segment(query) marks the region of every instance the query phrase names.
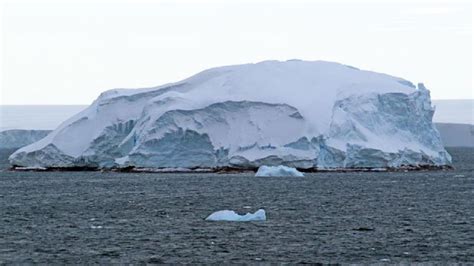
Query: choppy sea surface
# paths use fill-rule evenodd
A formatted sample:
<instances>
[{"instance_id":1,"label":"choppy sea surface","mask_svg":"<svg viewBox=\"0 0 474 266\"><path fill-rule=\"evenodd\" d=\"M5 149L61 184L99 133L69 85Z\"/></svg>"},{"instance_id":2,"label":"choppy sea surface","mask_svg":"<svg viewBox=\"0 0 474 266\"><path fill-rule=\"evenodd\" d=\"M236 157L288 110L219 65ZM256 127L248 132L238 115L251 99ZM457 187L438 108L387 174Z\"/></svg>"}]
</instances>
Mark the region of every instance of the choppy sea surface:
<instances>
[{"instance_id":1,"label":"choppy sea surface","mask_svg":"<svg viewBox=\"0 0 474 266\"><path fill-rule=\"evenodd\" d=\"M48 264L105 263L353 263L403 263L422 262L435 263L474 262L474 148L457 148L448 150L453 155L456 169L452 171L355 173L313 173L301 178L254 177L252 173L242 174L148 174L96 172L0 172L0 263L44 263ZM216 210L232 209L242 213L253 211L263 207L267 214L267 222L210 222L203 219Z\"/></svg>"}]
</instances>

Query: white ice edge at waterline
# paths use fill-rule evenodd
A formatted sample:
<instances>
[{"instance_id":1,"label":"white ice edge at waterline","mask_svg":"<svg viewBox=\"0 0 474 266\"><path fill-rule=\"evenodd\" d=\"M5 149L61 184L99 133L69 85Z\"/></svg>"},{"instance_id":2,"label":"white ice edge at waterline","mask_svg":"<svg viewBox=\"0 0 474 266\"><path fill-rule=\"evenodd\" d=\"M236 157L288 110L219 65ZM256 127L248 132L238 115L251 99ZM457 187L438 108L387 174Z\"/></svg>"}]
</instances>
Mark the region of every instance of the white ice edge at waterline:
<instances>
[{"instance_id":1,"label":"white ice edge at waterline","mask_svg":"<svg viewBox=\"0 0 474 266\"><path fill-rule=\"evenodd\" d=\"M305 175L299 171L295 168L285 166L281 165L277 166L266 166L264 165L260 167L255 175L257 177L287 177L289 176L302 177Z\"/></svg>"}]
</instances>

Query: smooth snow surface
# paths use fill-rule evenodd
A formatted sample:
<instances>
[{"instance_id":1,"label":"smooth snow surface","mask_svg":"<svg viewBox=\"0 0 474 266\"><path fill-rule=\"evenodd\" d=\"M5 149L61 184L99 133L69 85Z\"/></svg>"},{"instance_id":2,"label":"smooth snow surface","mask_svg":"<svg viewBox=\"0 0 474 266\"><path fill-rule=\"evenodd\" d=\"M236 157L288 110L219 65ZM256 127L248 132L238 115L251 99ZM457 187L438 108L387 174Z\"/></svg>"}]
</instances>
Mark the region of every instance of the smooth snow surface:
<instances>
[{"instance_id":1,"label":"smooth snow surface","mask_svg":"<svg viewBox=\"0 0 474 266\"><path fill-rule=\"evenodd\" d=\"M265 210L261 209L260 209L253 213L248 213L244 215L240 215L235 212L231 210L223 210L215 212L210 215L206 218L206 220L211 221L236 221L240 222L247 221L265 221L266 219L266 215Z\"/></svg>"},{"instance_id":2,"label":"smooth snow surface","mask_svg":"<svg viewBox=\"0 0 474 266\"><path fill-rule=\"evenodd\" d=\"M388 75L367 71L332 62L291 60L283 62L277 61L265 61L260 63L220 67L207 70L182 81L157 87L141 89L117 89L103 92L92 105L63 123L45 138L19 150L10 157L11 164L19 166L112 168L116 167L212 169L223 167L250 169L264 165L284 165L304 169L357 168L388 168L408 166L436 166L449 165L452 160L443 147L438 132L432 123L433 110L428 90L421 84L416 87L409 81Z\"/></svg>"},{"instance_id":3,"label":"smooth snow surface","mask_svg":"<svg viewBox=\"0 0 474 266\"><path fill-rule=\"evenodd\" d=\"M285 177L293 176L298 177L302 177L305 175L296 169L280 165L278 166L268 166L262 165L264 166L260 166L255 176L262 177L262 176Z\"/></svg>"}]
</instances>

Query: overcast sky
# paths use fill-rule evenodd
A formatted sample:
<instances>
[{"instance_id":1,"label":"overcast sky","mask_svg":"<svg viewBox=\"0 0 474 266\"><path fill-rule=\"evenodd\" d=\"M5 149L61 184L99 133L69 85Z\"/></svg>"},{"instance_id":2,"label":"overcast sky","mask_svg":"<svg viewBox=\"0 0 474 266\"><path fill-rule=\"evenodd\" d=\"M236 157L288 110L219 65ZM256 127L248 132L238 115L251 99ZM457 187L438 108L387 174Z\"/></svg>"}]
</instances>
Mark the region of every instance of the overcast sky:
<instances>
[{"instance_id":1,"label":"overcast sky","mask_svg":"<svg viewBox=\"0 0 474 266\"><path fill-rule=\"evenodd\" d=\"M450 99L473 98L472 71L472 7L470 2L436 1L368 2L360 4L296 1L129 1L106 1L10 1L2 2L2 35L1 104L89 104L104 90L115 88L133 88L154 86L180 80L207 68L224 65L246 63L272 59L283 60L294 59L333 61L405 78L415 83L423 81L434 99Z\"/></svg>"}]
</instances>

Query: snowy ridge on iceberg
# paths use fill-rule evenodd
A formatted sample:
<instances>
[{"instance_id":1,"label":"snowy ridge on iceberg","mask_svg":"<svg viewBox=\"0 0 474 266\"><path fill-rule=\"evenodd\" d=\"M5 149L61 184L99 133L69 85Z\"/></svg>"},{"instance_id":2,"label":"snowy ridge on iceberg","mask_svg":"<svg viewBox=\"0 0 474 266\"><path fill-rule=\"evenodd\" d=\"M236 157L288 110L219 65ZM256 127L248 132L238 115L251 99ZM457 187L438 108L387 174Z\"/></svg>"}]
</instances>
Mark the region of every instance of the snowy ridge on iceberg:
<instances>
[{"instance_id":1,"label":"snowy ridge on iceberg","mask_svg":"<svg viewBox=\"0 0 474 266\"><path fill-rule=\"evenodd\" d=\"M145 168L226 168L255 169L262 165L284 165L301 169L382 168L441 166L450 165L452 159L442 146L438 132L432 123L433 110L428 92L421 83L417 88L409 81L379 73L361 70L336 63L320 61L265 61L260 63L212 68L182 81L152 88L134 90L128 89L118 89L105 92L85 110L66 121L45 138L19 150L10 157L12 165L36 167L83 167L110 168L130 167Z\"/></svg>"}]
</instances>

